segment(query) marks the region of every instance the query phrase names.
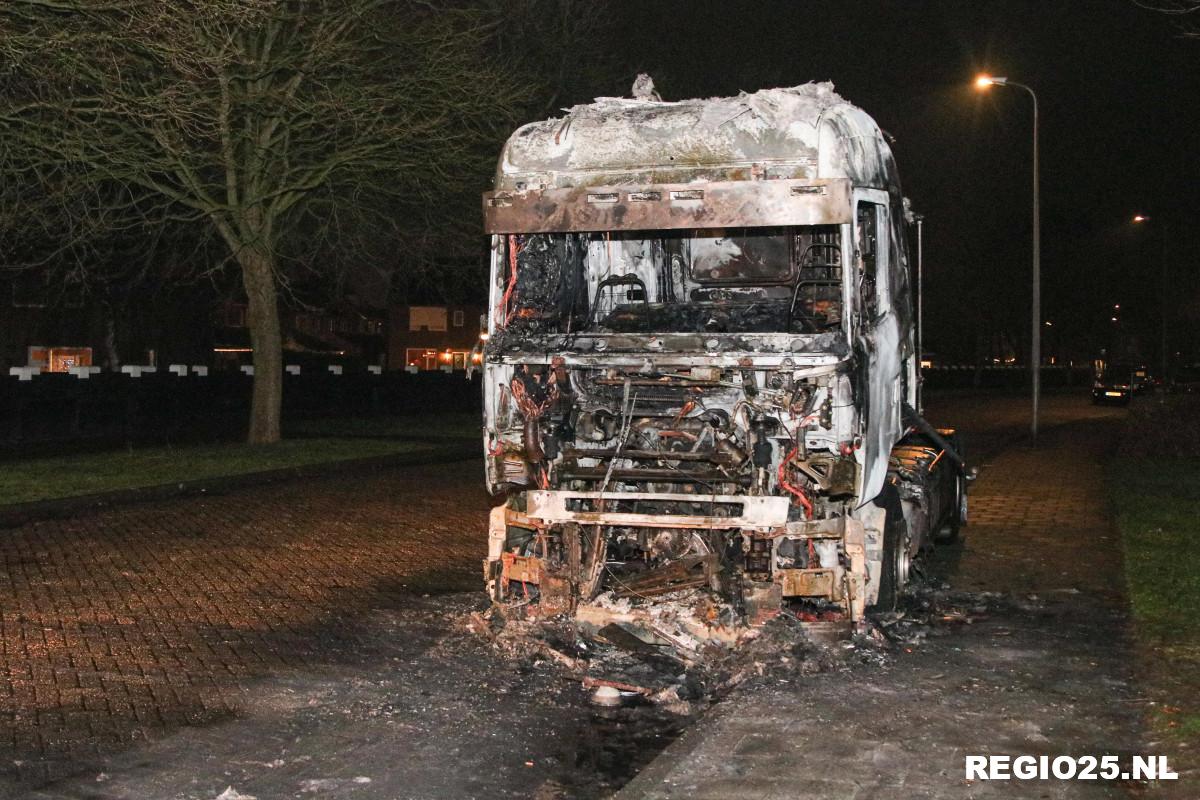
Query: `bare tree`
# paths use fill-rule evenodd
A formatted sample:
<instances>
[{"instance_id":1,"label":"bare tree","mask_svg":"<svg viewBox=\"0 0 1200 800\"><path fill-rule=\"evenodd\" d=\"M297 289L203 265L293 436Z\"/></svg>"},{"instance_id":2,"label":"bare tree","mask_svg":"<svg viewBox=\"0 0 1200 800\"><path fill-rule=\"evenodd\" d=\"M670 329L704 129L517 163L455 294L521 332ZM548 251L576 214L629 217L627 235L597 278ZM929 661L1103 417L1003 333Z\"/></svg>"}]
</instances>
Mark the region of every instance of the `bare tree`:
<instances>
[{"instance_id":1,"label":"bare tree","mask_svg":"<svg viewBox=\"0 0 1200 800\"><path fill-rule=\"evenodd\" d=\"M1168 15L1175 18L1182 35L1191 38L1200 38L1200 0L1134 0L1135 4L1141 7Z\"/></svg>"},{"instance_id":2,"label":"bare tree","mask_svg":"<svg viewBox=\"0 0 1200 800\"><path fill-rule=\"evenodd\" d=\"M562 107L591 100L595 93L624 93L633 77L620 66L611 51L613 10L605 4L589 0L484 0L506 21L497 39L507 62L519 65L537 85L538 91L531 95L526 114L535 120L554 115Z\"/></svg>"},{"instance_id":3,"label":"bare tree","mask_svg":"<svg viewBox=\"0 0 1200 800\"><path fill-rule=\"evenodd\" d=\"M0 113L0 167L9 179L39 182L62 173L107 189L92 196L108 198L86 218L118 224L190 223L215 232L239 267L246 296L255 375L248 441L262 444L279 439L282 374L279 292L287 287L287 247L337 226L340 215L370 215L372 208L430 205L476 166L480 144L490 148L525 94L516 76L488 55L493 22L472 8L442 8L417 0L0 0L0 53L7 67L0 79L8 99Z\"/></svg>"}]
</instances>

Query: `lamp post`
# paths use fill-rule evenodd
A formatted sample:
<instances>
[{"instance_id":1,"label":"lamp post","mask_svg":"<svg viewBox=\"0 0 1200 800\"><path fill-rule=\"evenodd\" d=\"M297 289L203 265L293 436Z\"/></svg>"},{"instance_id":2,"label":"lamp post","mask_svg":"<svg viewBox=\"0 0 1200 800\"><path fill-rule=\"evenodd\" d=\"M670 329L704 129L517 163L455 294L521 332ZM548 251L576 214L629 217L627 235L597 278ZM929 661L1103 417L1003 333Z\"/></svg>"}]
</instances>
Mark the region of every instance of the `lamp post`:
<instances>
[{"instance_id":1,"label":"lamp post","mask_svg":"<svg viewBox=\"0 0 1200 800\"><path fill-rule=\"evenodd\" d=\"M922 389L923 379L922 365L924 361L923 316L923 232L924 214L915 214L914 219L916 223L917 235L917 327L916 331L917 369L917 407L918 413L924 413L922 402L923 393Z\"/></svg>"},{"instance_id":2,"label":"lamp post","mask_svg":"<svg viewBox=\"0 0 1200 800\"><path fill-rule=\"evenodd\" d=\"M985 90L993 86L1004 86L1018 88L1028 93L1033 100L1033 167L1032 200L1033 205L1032 258L1032 300L1030 362L1032 377L1032 397L1031 438L1036 441L1038 428L1040 389L1041 333L1040 251L1039 161L1038 138L1038 106L1036 93L1029 87L1006 78L981 75L975 81L976 89Z\"/></svg>"},{"instance_id":3,"label":"lamp post","mask_svg":"<svg viewBox=\"0 0 1200 800\"><path fill-rule=\"evenodd\" d=\"M1169 227L1166 221L1160 220L1156 223L1162 240L1161 263L1160 309L1161 333L1161 377L1165 391L1166 386L1168 365L1167 308L1168 302L1168 261ZM1151 221L1151 217L1143 214L1137 214L1131 219L1134 224L1142 224Z\"/></svg>"}]
</instances>

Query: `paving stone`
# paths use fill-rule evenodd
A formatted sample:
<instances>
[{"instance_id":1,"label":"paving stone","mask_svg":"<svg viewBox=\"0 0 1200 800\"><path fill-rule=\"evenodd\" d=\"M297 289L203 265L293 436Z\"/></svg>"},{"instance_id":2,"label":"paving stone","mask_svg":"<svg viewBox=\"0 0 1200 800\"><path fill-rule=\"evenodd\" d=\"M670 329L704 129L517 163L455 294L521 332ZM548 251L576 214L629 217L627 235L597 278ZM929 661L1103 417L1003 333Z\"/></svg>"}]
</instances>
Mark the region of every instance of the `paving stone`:
<instances>
[{"instance_id":1,"label":"paving stone","mask_svg":"<svg viewBox=\"0 0 1200 800\"><path fill-rule=\"evenodd\" d=\"M462 472L477 463L389 470L370 476L340 476L113 509L76 518L39 522L0 532L0 777L15 777L14 762L46 765L42 778L68 768L73 759L111 751L129 743L238 714L247 687L260 677L330 658L355 648L355 631L338 623L371 608L395 605L398 593L476 589L484 551L488 498L475 483L463 492Z\"/></svg>"}]
</instances>

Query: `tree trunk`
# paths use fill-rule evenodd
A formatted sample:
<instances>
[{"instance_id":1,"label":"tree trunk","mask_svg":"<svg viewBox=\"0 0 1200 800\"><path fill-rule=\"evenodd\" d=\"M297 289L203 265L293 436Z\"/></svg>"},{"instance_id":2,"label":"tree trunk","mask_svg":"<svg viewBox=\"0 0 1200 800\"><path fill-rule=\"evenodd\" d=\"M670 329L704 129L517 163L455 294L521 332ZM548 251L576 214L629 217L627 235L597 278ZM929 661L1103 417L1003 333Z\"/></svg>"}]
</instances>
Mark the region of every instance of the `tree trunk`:
<instances>
[{"instance_id":1,"label":"tree trunk","mask_svg":"<svg viewBox=\"0 0 1200 800\"><path fill-rule=\"evenodd\" d=\"M115 319L115 311L111 306L105 305L105 334L104 343L107 361L107 368L111 371L115 372L119 370L121 365L119 353L116 343L117 339Z\"/></svg>"},{"instance_id":2,"label":"tree trunk","mask_svg":"<svg viewBox=\"0 0 1200 800\"><path fill-rule=\"evenodd\" d=\"M282 393L282 344L275 278L273 254L261 247L247 246L238 253L237 258L242 270L244 286L248 301L248 322L254 365L253 388L248 440L252 445L279 442Z\"/></svg>"}]
</instances>

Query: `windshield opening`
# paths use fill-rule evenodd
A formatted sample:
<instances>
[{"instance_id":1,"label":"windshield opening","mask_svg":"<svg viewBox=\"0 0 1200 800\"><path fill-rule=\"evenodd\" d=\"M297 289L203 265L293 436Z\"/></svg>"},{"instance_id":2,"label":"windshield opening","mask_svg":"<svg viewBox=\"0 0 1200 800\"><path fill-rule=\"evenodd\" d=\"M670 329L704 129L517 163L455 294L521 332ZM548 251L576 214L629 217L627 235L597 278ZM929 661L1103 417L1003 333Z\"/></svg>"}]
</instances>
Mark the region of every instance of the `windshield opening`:
<instances>
[{"instance_id":1,"label":"windshield opening","mask_svg":"<svg viewBox=\"0 0 1200 800\"><path fill-rule=\"evenodd\" d=\"M839 227L827 226L511 235L504 238L501 299L495 311L501 327L528 334L563 334L593 332L727 332L731 333L772 332L819 333L838 329L842 324L843 262Z\"/></svg>"}]
</instances>

